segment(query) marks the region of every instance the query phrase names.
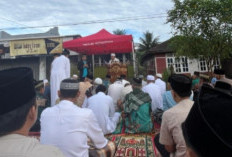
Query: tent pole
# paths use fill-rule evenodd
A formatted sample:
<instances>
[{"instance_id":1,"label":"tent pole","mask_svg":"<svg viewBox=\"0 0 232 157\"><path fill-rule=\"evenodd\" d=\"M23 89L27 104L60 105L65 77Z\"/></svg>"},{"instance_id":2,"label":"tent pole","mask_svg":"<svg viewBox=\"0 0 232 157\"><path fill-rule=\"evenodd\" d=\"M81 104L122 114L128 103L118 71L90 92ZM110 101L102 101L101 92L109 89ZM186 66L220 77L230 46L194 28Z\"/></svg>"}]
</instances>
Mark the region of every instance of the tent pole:
<instances>
[{"instance_id":1,"label":"tent pole","mask_svg":"<svg viewBox=\"0 0 232 157\"><path fill-rule=\"evenodd\" d=\"M132 49L133 63L134 77L137 75L136 68L136 63L135 60L136 62L135 58L134 45L133 40L132 42Z\"/></svg>"},{"instance_id":2,"label":"tent pole","mask_svg":"<svg viewBox=\"0 0 232 157\"><path fill-rule=\"evenodd\" d=\"M94 61L94 54L92 54L92 66L93 70L92 68L93 74L93 78L94 76L94 66L95 68Z\"/></svg>"}]
</instances>

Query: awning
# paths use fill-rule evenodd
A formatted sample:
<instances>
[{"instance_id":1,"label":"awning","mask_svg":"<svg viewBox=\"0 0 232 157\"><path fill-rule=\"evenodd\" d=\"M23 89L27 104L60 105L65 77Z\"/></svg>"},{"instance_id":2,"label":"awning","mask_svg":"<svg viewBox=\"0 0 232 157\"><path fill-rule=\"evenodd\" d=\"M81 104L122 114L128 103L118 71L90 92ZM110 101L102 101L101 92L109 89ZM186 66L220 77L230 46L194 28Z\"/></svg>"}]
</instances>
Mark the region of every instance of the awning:
<instances>
[{"instance_id":1,"label":"awning","mask_svg":"<svg viewBox=\"0 0 232 157\"><path fill-rule=\"evenodd\" d=\"M80 38L69 41L64 42L63 45L64 48L80 53L90 55L95 54L93 55L100 54L121 53L131 53L132 51L133 40L132 35L114 35L110 33L104 29L102 29L102 30L95 34Z\"/></svg>"}]
</instances>

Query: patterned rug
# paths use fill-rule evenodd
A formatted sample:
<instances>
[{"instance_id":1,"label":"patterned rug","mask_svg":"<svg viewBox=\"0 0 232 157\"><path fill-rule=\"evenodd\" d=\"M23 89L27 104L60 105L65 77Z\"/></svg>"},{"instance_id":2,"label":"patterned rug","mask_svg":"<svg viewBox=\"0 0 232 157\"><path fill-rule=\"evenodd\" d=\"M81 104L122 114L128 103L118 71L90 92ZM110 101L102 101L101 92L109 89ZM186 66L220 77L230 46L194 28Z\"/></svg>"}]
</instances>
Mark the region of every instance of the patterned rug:
<instances>
[{"instance_id":1,"label":"patterned rug","mask_svg":"<svg viewBox=\"0 0 232 157\"><path fill-rule=\"evenodd\" d=\"M115 152L115 157L156 157L156 149L154 149L153 136L144 134L133 135L129 135L122 134L118 135L111 135L107 136L108 139L114 141L117 147L116 154Z\"/></svg>"}]
</instances>

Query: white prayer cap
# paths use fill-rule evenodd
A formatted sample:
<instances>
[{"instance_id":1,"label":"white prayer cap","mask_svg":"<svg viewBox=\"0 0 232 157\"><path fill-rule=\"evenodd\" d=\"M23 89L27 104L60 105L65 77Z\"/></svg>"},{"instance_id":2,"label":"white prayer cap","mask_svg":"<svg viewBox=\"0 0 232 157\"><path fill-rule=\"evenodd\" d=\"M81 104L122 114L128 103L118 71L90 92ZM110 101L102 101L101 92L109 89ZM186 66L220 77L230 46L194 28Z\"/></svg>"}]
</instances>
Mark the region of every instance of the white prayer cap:
<instances>
[{"instance_id":1,"label":"white prayer cap","mask_svg":"<svg viewBox=\"0 0 232 157\"><path fill-rule=\"evenodd\" d=\"M74 78L78 78L78 77L75 73L73 76Z\"/></svg>"},{"instance_id":2,"label":"white prayer cap","mask_svg":"<svg viewBox=\"0 0 232 157\"><path fill-rule=\"evenodd\" d=\"M153 75L147 75L147 80L150 81L154 81L155 79Z\"/></svg>"},{"instance_id":3,"label":"white prayer cap","mask_svg":"<svg viewBox=\"0 0 232 157\"><path fill-rule=\"evenodd\" d=\"M99 85L101 85L103 82L101 78L97 78L94 80L94 84Z\"/></svg>"},{"instance_id":4,"label":"white prayer cap","mask_svg":"<svg viewBox=\"0 0 232 157\"><path fill-rule=\"evenodd\" d=\"M162 74L158 73L157 72L156 77L161 78L162 78Z\"/></svg>"},{"instance_id":5,"label":"white prayer cap","mask_svg":"<svg viewBox=\"0 0 232 157\"><path fill-rule=\"evenodd\" d=\"M115 53L111 53L111 56L115 56Z\"/></svg>"},{"instance_id":6,"label":"white prayer cap","mask_svg":"<svg viewBox=\"0 0 232 157\"><path fill-rule=\"evenodd\" d=\"M48 81L49 80L45 79L43 81L44 84L48 83Z\"/></svg>"}]
</instances>

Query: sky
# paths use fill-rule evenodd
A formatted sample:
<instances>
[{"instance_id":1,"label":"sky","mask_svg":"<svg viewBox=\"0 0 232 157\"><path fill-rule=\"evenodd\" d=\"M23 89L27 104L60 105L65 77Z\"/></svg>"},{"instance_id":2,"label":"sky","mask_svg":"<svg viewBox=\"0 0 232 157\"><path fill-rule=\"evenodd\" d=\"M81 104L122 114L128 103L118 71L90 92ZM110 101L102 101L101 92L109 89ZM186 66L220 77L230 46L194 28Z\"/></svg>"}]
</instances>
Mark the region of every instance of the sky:
<instances>
[{"instance_id":1,"label":"sky","mask_svg":"<svg viewBox=\"0 0 232 157\"><path fill-rule=\"evenodd\" d=\"M135 42L139 42L139 38L143 36L143 32L148 31L152 32L155 37L159 36L159 42L165 41L172 36L170 24L166 24L167 11L173 8L173 4L172 0L81 0L10 0L0 0L0 30L3 30L13 35L18 34L40 33L48 31L51 27L38 27L40 26L58 26L60 35L72 35L79 34L82 36L86 36L95 33L104 28L111 32L117 29L125 29L127 34L132 34ZM37 27L39 28L21 29L19 27ZM111 21L115 22L106 22L106 20ZM115 19L118 19L122 21L116 21ZM104 23L99 23L98 21L102 21ZM65 25L67 26L60 26Z\"/></svg>"}]
</instances>

